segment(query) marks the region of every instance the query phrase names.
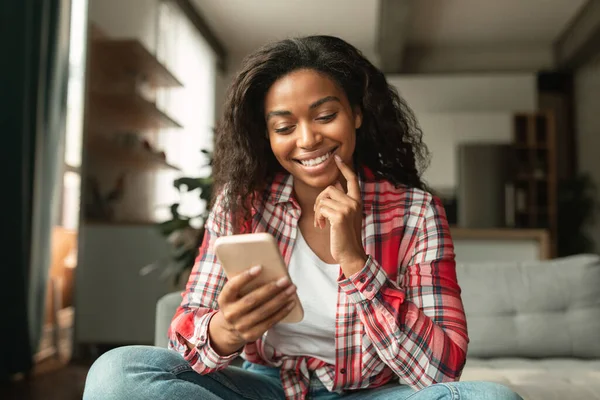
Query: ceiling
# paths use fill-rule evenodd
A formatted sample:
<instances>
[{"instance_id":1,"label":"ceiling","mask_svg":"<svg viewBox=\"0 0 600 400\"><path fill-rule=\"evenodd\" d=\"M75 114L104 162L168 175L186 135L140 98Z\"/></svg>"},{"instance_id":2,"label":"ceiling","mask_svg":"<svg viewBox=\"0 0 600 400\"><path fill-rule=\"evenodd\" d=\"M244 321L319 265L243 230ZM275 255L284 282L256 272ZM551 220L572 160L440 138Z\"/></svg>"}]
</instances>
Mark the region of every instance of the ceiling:
<instances>
[{"instance_id":1,"label":"ceiling","mask_svg":"<svg viewBox=\"0 0 600 400\"><path fill-rule=\"evenodd\" d=\"M437 46L464 46L497 45L504 46L514 44L541 44L550 45L560 34L587 0L424 0L426 1L415 1L409 31L408 42L413 45L430 47Z\"/></svg>"},{"instance_id":2,"label":"ceiling","mask_svg":"<svg viewBox=\"0 0 600 400\"><path fill-rule=\"evenodd\" d=\"M230 53L234 55L243 55L269 41L289 37L316 34L327 34L341 37L365 52L375 51L377 36L377 23L379 15L379 0L193 0L209 25Z\"/></svg>"},{"instance_id":3,"label":"ceiling","mask_svg":"<svg viewBox=\"0 0 600 400\"><path fill-rule=\"evenodd\" d=\"M442 48L446 47L489 46L493 52L493 46L550 46L581 8L587 0L396 0L411 2L412 6L409 18L410 24L406 39L408 45L414 47ZM235 60L268 41L292 36L315 34L329 34L340 36L360 49L368 56L376 56L381 0L193 0L209 25Z\"/></svg>"}]
</instances>

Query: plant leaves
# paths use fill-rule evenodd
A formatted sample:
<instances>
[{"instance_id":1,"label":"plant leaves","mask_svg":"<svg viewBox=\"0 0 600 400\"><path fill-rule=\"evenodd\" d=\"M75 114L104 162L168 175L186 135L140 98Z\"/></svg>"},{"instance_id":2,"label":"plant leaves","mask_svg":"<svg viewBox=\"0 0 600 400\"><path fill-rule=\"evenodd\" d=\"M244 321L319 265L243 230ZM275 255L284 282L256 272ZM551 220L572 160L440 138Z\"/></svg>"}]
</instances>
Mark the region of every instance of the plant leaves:
<instances>
[{"instance_id":1,"label":"plant leaves","mask_svg":"<svg viewBox=\"0 0 600 400\"><path fill-rule=\"evenodd\" d=\"M184 219L178 218L174 219L160 223L159 222L158 227L162 235L169 236L173 232L177 230L182 229L189 227L189 219Z\"/></svg>"}]
</instances>

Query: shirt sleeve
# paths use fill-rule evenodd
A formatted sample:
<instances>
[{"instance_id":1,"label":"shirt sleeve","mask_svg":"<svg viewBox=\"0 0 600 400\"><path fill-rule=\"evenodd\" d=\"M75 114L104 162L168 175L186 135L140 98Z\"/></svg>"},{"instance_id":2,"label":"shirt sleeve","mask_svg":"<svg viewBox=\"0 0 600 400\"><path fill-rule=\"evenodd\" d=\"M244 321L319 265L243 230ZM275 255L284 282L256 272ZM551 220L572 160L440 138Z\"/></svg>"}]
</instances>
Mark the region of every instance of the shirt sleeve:
<instances>
[{"instance_id":1,"label":"shirt sleeve","mask_svg":"<svg viewBox=\"0 0 600 400\"><path fill-rule=\"evenodd\" d=\"M398 276L398 283L390 280L384 269L377 261L370 257L362 270L340 283L352 302L356 304L359 316L379 356L395 373L402 383L418 389L437 383L458 380L464 367L468 342L466 320L456 275L454 249L444 209L439 199L434 197L421 213L422 217L412 235L405 233L410 244L409 257L399 254L398 271L406 271Z\"/></svg>"},{"instance_id":2,"label":"shirt sleeve","mask_svg":"<svg viewBox=\"0 0 600 400\"><path fill-rule=\"evenodd\" d=\"M226 281L225 276L214 252L214 242L220 236L231 234L232 230L230 220L223 211L220 198L216 199L215 205L205 224L205 235L195 264L191 272L185 291L182 295L182 301L176 312L169 329L169 348L177 351L187 360L195 371L201 374L208 374L226 367L239 354L237 353L224 357L219 355L211 345L208 333L208 326L211 318L218 310L217 298ZM186 344L186 341L194 345L194 349L190 350Z\"/></svg>"}]
</instances>

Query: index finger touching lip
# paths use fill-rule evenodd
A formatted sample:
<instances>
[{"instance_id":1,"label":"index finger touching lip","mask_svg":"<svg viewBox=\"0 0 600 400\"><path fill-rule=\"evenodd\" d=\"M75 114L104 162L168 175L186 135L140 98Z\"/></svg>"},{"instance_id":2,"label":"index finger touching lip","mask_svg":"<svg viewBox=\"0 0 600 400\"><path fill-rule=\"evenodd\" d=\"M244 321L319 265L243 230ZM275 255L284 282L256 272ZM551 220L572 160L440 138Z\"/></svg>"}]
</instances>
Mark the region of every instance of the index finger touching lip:
<instances>
[{"instance_id":1,"label":"index finger touching lip","mask_svg":"<svg viewBox=\"0 0 600 400\"><path fill-rule=\"evenodd\" d=\"M361 196L360 193L360 188L359 188L357 175L353 172L351 168L344 163L340 156L336 154L333 158L336 160L336 164L340 170L347 182L348 191L348 195L355 200L359 201Z\"/></svg>"}]
</instances>

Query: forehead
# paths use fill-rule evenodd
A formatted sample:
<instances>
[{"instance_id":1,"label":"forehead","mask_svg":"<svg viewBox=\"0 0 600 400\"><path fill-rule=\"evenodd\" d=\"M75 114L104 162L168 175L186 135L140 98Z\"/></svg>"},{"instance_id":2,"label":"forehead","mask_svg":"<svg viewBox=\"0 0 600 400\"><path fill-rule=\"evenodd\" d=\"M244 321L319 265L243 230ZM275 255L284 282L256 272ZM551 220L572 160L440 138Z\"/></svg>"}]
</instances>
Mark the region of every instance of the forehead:
<instances>
[{"instance_id":1,"label":"forehead","mask_svg":"<svg viewBox=\"0 0 600 400\"><path fill-rule=\"evenodd\" d=\"M313 70L304 69L292 72L280 78L274 82L267 92L265 98L265 110L268 111L274 109L290 109L296 107L307 107L314 102L326 96L334 96L339 98L344 103L348 103L343 92L333 80L324 74Z\"/></svg>"}]
</instances>

